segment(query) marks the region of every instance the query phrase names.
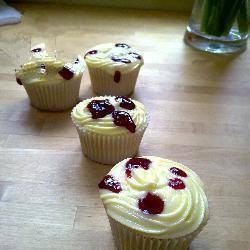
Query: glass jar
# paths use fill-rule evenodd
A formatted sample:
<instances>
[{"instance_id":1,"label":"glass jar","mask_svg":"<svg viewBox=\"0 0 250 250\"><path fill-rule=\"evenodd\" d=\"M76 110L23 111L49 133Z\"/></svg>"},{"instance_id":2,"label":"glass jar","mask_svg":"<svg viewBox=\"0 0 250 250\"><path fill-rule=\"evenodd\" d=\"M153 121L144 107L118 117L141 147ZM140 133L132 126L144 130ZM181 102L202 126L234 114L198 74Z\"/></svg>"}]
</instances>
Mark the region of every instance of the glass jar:
<instances>
[{"instance_id":1,"label":"glass jar","mask_svg":"<svg viewBox=\"0 0 250 250\"><path fill-rule=\"evenodd\" d=\"M185 33L184 40L187 44L194 48L204 51L221 54L241 52L246 50L248 34L247 6L248 0L196 0L194 4L191 16Z\"/></svg>"}]
</instances>

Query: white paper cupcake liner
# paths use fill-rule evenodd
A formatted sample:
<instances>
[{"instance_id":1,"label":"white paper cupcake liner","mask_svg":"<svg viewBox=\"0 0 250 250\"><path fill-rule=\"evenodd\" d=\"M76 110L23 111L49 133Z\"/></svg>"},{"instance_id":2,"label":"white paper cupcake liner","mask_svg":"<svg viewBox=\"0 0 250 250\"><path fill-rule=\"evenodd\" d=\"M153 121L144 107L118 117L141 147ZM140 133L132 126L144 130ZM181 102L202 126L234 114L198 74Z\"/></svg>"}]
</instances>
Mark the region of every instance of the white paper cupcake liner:
<instances>
[{"instance_id":1,"label":"white paper cupcake liner","mask_svg":"<svg viewBox=\"0 0 250 250\"><path fill-rule=\"evenodd\" d=\"M68 109L73 107L79 100L79 93L81 78L78 78L67 81L66 80L59 83L31 84L23 84L24 87L30 99L31 105L37 108L42 110L53 111L60 111Z\"/></svg>"},{"instance_id":2,"label":"white paper cupcake liner","mask_svg":"<svg viewBox=\"0 0 250 250\"><path fill-rule=\"evenodd\" d=\"M94 68L88 67L89 72L93 91L99 95L121 95L126 96L131 95L134 90L139 72L141 67L137 67L134 71L127 73L121 73L121 78L119 82L118 83L114 81L114 75L110 74L104 70L99 68Z\"/></svg>"},{"instance_id":3,"label":"white paper cupcake liner","mask_svg":"<svg viewBox=\"0 0 250 250\"><path fill-rule=\"evenodd\" d=\"M177 238L169 239L164 239L154 238L140 234L134 230L127 227L116 221L112 217L108 216L112 232L116 245L119 250L184 250L188 249L191 243L194 238L201 230L203 226L198 229L189 235Z\"/></svg>"},{"instance_id":4,"label":"white paper cupcake liner","mask_svg":"<svg viewBox=\"0 0 250 250\"><path fill-rule=\"evenodd\" d=\"M81 145L83 153L89 158L94 161L104 164L115 164L124 159L135 156L137 152L142 139L144 133L149 122L146 122L144 127L138 130L134 133L128 133L121 135L111 135L99 134L89 131L73 122L75 125L78 132Z\"/></svg>"}]
</instances>

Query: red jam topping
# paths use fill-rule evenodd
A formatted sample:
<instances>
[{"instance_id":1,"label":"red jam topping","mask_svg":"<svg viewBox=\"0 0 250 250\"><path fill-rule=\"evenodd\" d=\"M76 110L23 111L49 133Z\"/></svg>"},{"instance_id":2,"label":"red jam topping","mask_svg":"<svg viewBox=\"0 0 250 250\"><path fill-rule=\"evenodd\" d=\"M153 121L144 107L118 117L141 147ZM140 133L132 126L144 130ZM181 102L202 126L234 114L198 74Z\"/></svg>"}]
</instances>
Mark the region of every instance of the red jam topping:
<instances>
[{"instance_id":1,"label":"red jam topping","mask_svg":"<svg viewBox=\"0 0 250 250\"><path fill-rule=\"evenodd\" d=\"M104 99L106 100L92 100L87 106L87 107L92 115L92 118L95 119L102 118L109 114L110 114L115 110L114 106L110 103L108 99Z\"/></svg>"},{"instance_id":2,"label":"red jam topping","mask_svg":"<svg viewBox=\"0 0 250 250\"><path fill-rule=\"evenodd\" d=\"M153 214L153 215L162 213L162 212L164 208L164 202L158 195L148 192L145 198L139 199L138 205L140 210L144 213L147 214Z\"/></svg>"},{"instance_id":3,"label":"red jam topping","mask_svg":"<svg viewBox=\"0 0 250 250\"><path fill-rule=\"evenodd\" d=\"M35 48L30 51L36 53L37 52L41 52L43 50L40 48Z\"/></svg>"},{"instance_id":4,"label":"red jam topping","mask_svg":"<svg viewBox=\"0 0 250 250\"><path fill-rule=\"evenodd\" d=\"M131 52L128 54L133 55L131 56L137 59L140 60L142 59L141 55L138 54L134 52Z\"/></svg>"},{"instance_id":5,"label":"red jam topping","mask_svg":"<svg viewBox=\"0 0 250 250\"><path fill-rule=\"evenodd\" d=\"M20 79L18 78L16 78L16 82L20 85L23 85Z\"/></svg>"},{"instance_id":6,"label":"red jam topping","mask_svg":"<svg viewBox=\"0 0 250 250\"><path fill-rule=\"evenodd\" d=\"M64 79L69 80L72 78L73 78L74 74L74 73L73 69L69 68L68 66L64 65L62 69L58 72Z\"/></svg>"},{"instance_id":7,"label":"red jam topping","mask_svg":"<svg viewBox=\"0 0 250 250\"><path fill-rule=\"evenodd\" d=\"M134 133L136 129L136 126L130 114L125 111L114 111L112 114L113 119L114 119L113 121L115 125L124 127L130 131L132 133Z\"/></svg>"},{"instance_id":8,"label":"red jam topping","mask_svg":"<svg viewBox=\"0 0 250 250\"><path fill-rule=\"evenodd\" d=\"M172 188L176 190L184 189L185 187L185 186L184 182L180 179L178 178L174 178L176 179L169 179L168 185Z\"/></svg>"},{"instance_id":9,"label":"red jam topping","mask_svg":"<svg viewBox=\"0 0 250 250\"><path fill-rule=\"evenodd\" d=\"M125 168L126 169L125 172L128 178L131 178L132 176L131 171L132 173L132 169L138 168L142 168L146 170L148 170L151 163L151 161L149 159L137 157L135 157L131 158L131 159L127 161Z\"/></svg>"},{"instance_id":10,"label":"red jam topping","mask_svg":"<svg viewBox=\"0 0 250 250\"><path fill-rule=\"evenodd\" d=\"M111 59L112 60L116 62L121 62L127 64L132 62L128 59L126 58L120 58L116 56L112 56Z\"/></svg>"},{"instance_id":11,"label":"red jam topping","mask_svg":"<svg viewBox=\"0 0 250 250\"><path fill-rule=\"evenodd\" d=\"M85 59L87 55L92 55L97 54L98 51L96 50L90 50L92 51L88 51L85 55L84 57Z\"/></svg>"},{"instance_id":12,"label":"red jam topping","mask_svg":"<svg viewBox=\"0 0 250 250\"><path fill-rule=\"evenodd\" d=\"M130 110L133 110L135 108L135 104L128 98L124 96L116 96L115 100L120 103L120 107Z\"/></svg>"},{"instance_id":13,"label":"red jam topping","mask_svg":"<svg viewBox=\"0 0 250 250\"><path fill-rule=\"evenodd\" d=\"M130 46L124 43L117 43L116 42L115 47L127 48L130 48Z\"/></svg>"},{"instance_id":14,"label":"red jam topping","mask_svg":"<svg viewBox=\"0 0 250 250\"><path fill-rule=\"evenodd\" d=\"M187 174L182 170L178 168L174 167L172 167L171 169L170 167L170 172L174 174L175 175L183 177L187 177Z\"/></svg>"},{"instance_id":15,"label":"red jam topping","mask_svg":"<svg viewBox=\"0 0 250 250\"><path fill-rule=\"evenodd\" d=\"M115 71L114 77L114 81L117 83L121 82L120 81L121 76L121 72L119 71Z\"/></svg>"},{"instance_id":16,"label":"red jam topping","mask_svg":"<svg viewBox=\"0 0 250 250\"><path fill-rule=\"evenodd\" d=\"M121 185L113 176L109 175L108 175L104 177L102 181L98 184L98 187L101 189L107 189L111 191L111 192L118 193L122 191Z\"/></svg>"}]
</instances>

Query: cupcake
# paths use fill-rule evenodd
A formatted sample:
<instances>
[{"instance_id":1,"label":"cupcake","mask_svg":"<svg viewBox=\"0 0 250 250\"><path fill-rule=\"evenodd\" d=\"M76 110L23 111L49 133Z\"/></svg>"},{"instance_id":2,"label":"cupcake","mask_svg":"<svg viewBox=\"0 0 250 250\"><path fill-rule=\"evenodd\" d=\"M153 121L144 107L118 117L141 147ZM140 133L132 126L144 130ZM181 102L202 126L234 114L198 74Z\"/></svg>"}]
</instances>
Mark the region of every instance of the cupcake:
<instances>
[{"instance_id":1,"label":"cupcake","mask_svg":"<svg viewBox=\"0 0 250 250\"><path fill-rule=\"evenodd\" d=\"M32 60L22 66L20 70L16 72L16 80L18 84L23 85L30 99L31 105L41 110L56 111L66 110L73 107L79 100L79 92L81 80L84 69L84 59L79 55L73 64L64 62L48 56L44 44L40 44L31 49Z\"/></svg>"},{"instance_id":2,"label":"cupcake","mask_svg":"<svg viewBox=\"0 0 250 250\"><path fill-rule=\"evenodd\" d=\"M197 174L187 167L179 163L169 160L152 156L137 157L126 159L115 165L99 184L100 196L106 210L110 223L113 235L118 249L129 250L172 250L187 249L193 239L202 229L207 222L209 213L207 198L204 190L204 186Z\"/></svg>"},{"instance_id":3,"label":"cupcake","mask_svg":"<svg viewBox=\"0 0 250 250\"><path fill-rule=\"evenodd\" d=\"M137 101L128 98L124 96L102 96L98 97L94 97L83 101L76 105L71 114L73 122L78 132L82 148L84 154L92 160L104 164L114 164L125 158L134 156L137 152L143 135L148 123L148 117L143 104Z\"/></svg>"},{"instance_id":4,"label":"cupcake","mask_svg":"<svg viewBox=\"0 0 250 250\"><path fill-rule=\"evenodd\" d=\"M128 45L123 43L109 43L105 44L101 44L88 50L85 55L84 58L88 68L92 85L93 91L99 95L122 95L127 96L131 94L134 90L137 79L138 74L140 69L143 64L143 57L139 54L132 48Z\"/></svg>"}]
</instances>

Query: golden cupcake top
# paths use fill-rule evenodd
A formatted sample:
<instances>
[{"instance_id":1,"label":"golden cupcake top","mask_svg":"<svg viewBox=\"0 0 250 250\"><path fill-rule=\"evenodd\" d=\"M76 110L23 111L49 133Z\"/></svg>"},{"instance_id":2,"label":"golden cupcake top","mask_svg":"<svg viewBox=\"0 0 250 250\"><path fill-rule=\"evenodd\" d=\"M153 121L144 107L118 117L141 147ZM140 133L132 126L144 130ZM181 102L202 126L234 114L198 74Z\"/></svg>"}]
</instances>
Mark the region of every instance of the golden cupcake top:
<instances>
[{"instance_id":1,"label":"golden cupcake top","mask_svg":"<svg viewBox=\"0 0 250 250\"><path fill-rule=\"evenodd\" d=\"M78 56L74 63L65 63L52 57L49 57L47 53L45 47L43 43L36 46L31 49L31 61L26 63L22 65L20 70L15 73L17 82L21 85L24 83L27 84L37 84L56 83L61 82L65 80L67 81L73 79L78 79L81 77L84 70L84 61L82 57Z\"/></svg>"},{"instance_id":2,"label":"golden cupcake top","mask_svg":"<svg viewBox=\"0 0 250 250\"><path fill-rule=\"evenodd\" d=\"M90 49L86 52L84 57L86 64L90 67L97 68L101 68L105 70L110 74L114 74L117 69L122 73L126 73L130 72L143 65L143 57L135 49L128 45L124 43L104 43L106 44L101 44L94 47Z\"/></svg>"},{"instance_id":3,"label":"golden cupcake top","mask_svg":"<svg viewBox=\"0 0 250 250\"><path fill-rule=\"evenodd\" d=\"M84 100L78 104L73 109L71 115L73 121L76 126L80 129L82 129L96 133L110 135L121 135L131 133L135 133L138 131L144 130L148 123L148 118L143 104L137 101L131 99L124 96L100 96Z\"/></svg>"},{"instance_id":4,"label":"golden cupcake top","mask_svg":"<svg viewBox=\"0 0 250 250\"><path fill-rule=\"evenodd\" d=\"M108 215L120 223L144 234L159 238L176 238L188 235L192 233L204 225L208 219L208 203L203 184L197 174L187 167L179 163L158 157L152 156L147 156L143 157L137 157L126 159L115 165L99 184L100 196Z\"/></svg>"}]
</instances>

